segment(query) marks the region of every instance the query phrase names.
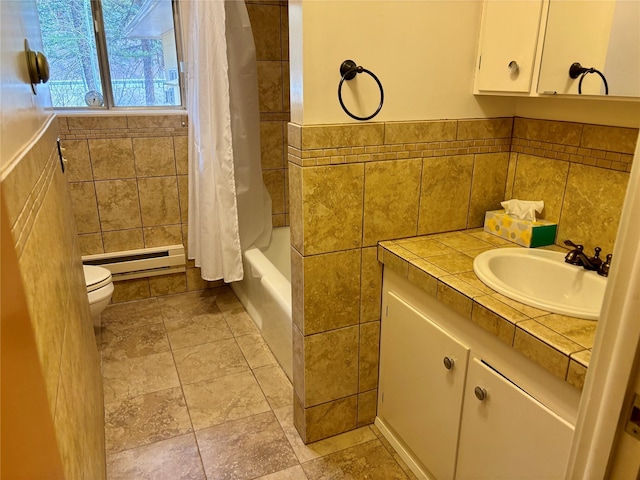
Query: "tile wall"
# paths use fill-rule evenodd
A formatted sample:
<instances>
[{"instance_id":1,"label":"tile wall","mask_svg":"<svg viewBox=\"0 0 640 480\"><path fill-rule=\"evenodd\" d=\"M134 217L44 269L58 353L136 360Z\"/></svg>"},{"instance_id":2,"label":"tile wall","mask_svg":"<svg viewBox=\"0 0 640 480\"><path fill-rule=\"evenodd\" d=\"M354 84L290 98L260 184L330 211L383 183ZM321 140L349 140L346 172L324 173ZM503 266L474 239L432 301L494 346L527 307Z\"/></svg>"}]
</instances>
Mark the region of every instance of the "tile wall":
<instances>
[{"instance_id":1,"label":"tile wall","mask_svg":"<svg viewBox=\"0 0 640 480\"><path fill-rule=\"evenodd\" d=\"M32 325L34 332L59 450L66 478L85 478L100 479L105 477L104 418L100 362L95 339L80 256L80 247L73 218L69 189L60 168L56 143L58 125L54 121L2 182L2 192L10 223Z\"/></svg>"},{"instance_id":2,"label":"tile wall","mask_svg":"<svg viewBox=\"0 0 640 480\"><path fill-rule=\"evenodd\" d=\"M584 242L588 249L596 240L605 252L611 252L638 130L512 118L310 126L289 124L290 213L291 217L295 415L296 427L307 443L372 422L376 413L382 267L375 258L377 241L483 226L484 211L498 208L504 198L541 199L546 201L545 217L559 221L559 237Z\"/></svg>"},{"instance_id":3,"label":"tile wall","mask_svg":"<svg viewBox=\"0 0 640 480\"><path fill-rule=\"evenodd\" d=\"M176 244L187 243L188 215L187 116L182 114L165 115L59 116L60 133L68 164L68 174L82 255ZM246 4L252 25L256 47L259 87L261 154L264 182L272 198L273 226L288 225L286 141L286 127L289 120L288 17L287 1L256 1L248 0ZM213 285L201 279L199 271L190 260L186 273L117 282L113 303L206 288Z\"/></svg>"},{"instance_id":4,"label":"tile wall","mask_svg":"<svg viewBox=\"0 0 640 480\"><path fill-rule=\"evenodd\" d=\"M603 249L602 256L612 252L638 134L638 129L552 121L516 118L514 124L513 144L509 167L509 176L505 194L505 198L540 199L545 200L545 209L540 216L558 223L557 244L561 245L563 240L570 239L585 246L586 251L592 252L594 247L599 246Z\"/></svg>"}]
</instances>

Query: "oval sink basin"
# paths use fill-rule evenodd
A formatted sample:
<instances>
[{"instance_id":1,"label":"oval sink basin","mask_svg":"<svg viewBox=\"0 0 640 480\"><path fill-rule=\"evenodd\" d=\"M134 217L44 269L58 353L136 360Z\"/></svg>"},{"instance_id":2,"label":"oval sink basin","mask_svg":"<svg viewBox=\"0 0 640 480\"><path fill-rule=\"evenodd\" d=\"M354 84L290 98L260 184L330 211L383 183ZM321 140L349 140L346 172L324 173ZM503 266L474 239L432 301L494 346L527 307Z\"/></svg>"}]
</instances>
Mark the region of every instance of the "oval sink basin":
<instances>
[{"instance_id":1,"label":"oval sink basin","mask_svg":"<svg viewBox=\"0 0 640 480\"><path fill-rule=\"evenodd\" d=\"M598 275L593 271L588 271L581 267L564 263L564 253L554 251L511 248L505 248L486 251L478 255L474 261L474 271L480 280L491 288L508 297L525 304L551 312L592 320L598 320L603 302L607 278Z\"/></svg>"}]
</instances>

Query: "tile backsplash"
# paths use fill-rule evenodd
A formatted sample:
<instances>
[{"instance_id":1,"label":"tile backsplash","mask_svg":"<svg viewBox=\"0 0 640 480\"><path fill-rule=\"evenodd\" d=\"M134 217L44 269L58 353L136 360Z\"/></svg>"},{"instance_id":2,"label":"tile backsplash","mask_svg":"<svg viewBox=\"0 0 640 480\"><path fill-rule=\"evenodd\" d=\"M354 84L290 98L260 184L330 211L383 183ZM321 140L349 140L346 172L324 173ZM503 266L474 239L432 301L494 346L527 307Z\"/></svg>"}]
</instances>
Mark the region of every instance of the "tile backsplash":
<instances>
[{"instance_id":1,"label":"tile backsplash","mask_svg":"<svg viewBox=\"0 0 640 480\"><path fill-rule=\"evenodd\" d=\"M598 244L606 254L612 251L638 130L585 124L516 118L300 126L289 123L289 152L294 360L295 422L300 434L308 442L345 431L374 420L377 383L382 268L375 255L377 241L481 227L485 211L500 208L500 200L515 198L546 201L542 217L559 222L558 244L566 237L583 244L589 252Z\"/></svg>"}]
</instances>

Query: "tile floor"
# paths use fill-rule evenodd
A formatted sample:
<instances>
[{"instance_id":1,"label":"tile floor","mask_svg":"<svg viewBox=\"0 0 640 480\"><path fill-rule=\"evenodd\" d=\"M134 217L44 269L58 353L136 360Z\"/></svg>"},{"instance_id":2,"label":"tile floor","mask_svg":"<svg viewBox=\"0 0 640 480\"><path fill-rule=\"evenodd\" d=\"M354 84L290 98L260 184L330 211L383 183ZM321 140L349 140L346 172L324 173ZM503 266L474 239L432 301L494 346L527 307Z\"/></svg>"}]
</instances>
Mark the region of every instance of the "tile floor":
<instances>
[{"instance_id":1,"label":"tile floor","mask_svg":"<svg viewBox=\"0 0 640 480\"><path fill-rule=\"evenodd\" d=\"M367 426L305 447L293 426L292 387L253 323L229 287L222 288L155 298L109 306L103 313L101 334L106 426L107 476L108 480L125 479L215 480L232 479L295 480L344 479L415 479L413 475L374 426Z\"/></svg>"}]
</instances>

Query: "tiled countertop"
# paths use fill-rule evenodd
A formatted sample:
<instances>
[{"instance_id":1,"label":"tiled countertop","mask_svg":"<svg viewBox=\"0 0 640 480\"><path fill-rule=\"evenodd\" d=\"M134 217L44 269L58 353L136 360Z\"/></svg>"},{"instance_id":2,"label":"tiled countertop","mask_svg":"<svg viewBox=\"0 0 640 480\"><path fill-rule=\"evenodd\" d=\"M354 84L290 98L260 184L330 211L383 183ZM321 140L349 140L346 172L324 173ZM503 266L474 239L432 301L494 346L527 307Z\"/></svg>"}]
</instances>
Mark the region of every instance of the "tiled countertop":
<instances>
[{"instance_id":1,"label":"tiled countertop","mask_svg":"<svg viewBox=\"0 0 640 480\"><path fill-rule=\"evenodd\" d=\"M412 283L506 343L550 372L577 388L582 389L591 354L597 322L551 313L517 302L500 294L480 281L473 271L473 260L479 253L496 248L523 248L515 244L478 229L406 238L399 240L383 241L378 243L378 260L387 267L405 277ZM546 248L566 252L563 248L556 246Z\"/></svg>"}]
</instances>

